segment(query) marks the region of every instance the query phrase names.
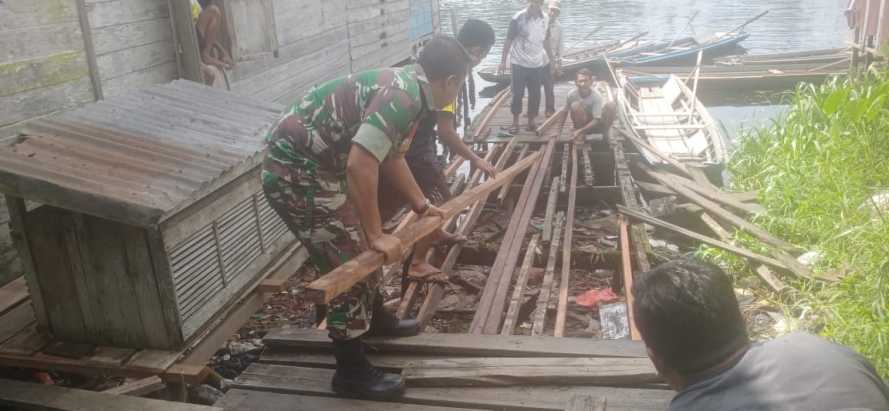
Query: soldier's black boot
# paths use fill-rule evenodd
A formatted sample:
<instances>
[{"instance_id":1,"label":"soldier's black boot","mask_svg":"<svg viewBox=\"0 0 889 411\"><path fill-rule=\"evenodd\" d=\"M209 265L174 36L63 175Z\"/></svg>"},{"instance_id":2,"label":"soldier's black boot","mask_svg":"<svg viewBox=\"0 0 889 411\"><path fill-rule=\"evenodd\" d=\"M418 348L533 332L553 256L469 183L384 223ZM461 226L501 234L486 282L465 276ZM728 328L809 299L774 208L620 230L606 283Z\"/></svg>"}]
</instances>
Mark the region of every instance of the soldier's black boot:
<instances>
[{"instance_id":1,"label":"soldier's black boot","mask_svg":"<svg viewBox=\"0 0 889 411\"><path fill-rule=\"evenodd\" d=\"M367 334L369 336L381 336L404 337L413 336L420 333L420 326L418 321L414 319L400 320L393 314L386 310L383 306L383 295L377 294L374 300L372 318L370 330Z\"/></svg>"},{"instance_id":2,"label":"soldier's black boot","mask_svg":"<svg viewBox=\"0 0 889 411\"><path fill-rule=\"evenodd\" d=\"M359 338L348 340L334 340L334 353L336 360L336 370L332 382L333 391L340 395L349 397L376 400L390 400L404 395L405 385L403 380L399 374L389 374L371 365L365 355L363 341Z\"/></svg>"}]
</instances>

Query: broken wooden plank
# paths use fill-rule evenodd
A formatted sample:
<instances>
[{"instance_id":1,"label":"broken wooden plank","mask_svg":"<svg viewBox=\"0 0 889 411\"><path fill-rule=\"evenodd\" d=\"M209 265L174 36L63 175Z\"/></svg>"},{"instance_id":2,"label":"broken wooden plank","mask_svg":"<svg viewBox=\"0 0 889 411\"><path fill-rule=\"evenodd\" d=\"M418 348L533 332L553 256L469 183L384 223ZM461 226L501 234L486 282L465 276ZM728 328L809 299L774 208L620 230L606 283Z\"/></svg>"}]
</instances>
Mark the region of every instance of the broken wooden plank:
<instances>
[{"instance_id":1,"label":"broken wooden plank","mask_svg":"<svg viewBox=\"0 0 889 411\"><path fill-rule=\"evenodd\" d=\"M764 208L756 204L747 203L737 200L732 197L727 195L708 183L707 185L702 185L696 182L679 176L666 174L661 173L661 177L669 179L675 183L683 186L697 193L706 198L721 204L752 215L764 212Z\"/></svg>"},{"instance_id":2,"label":"broken wooden plank","mask_svg":"<svg viewBox=\"0 0 889 411\"><path fill-rule=\"evenodd\" d=\"M674 191L660 184L651 183L639 181L635 181L641 190L652 194L663 195L672 195L676 194Z\"/></svg>"},{"instance_id":3,"label":"broken wooden plank","mask_svg":"<svg viewBox=\"0 0 889 411\"><path fill-rule=\"evenodd\" d=\"M576 210L578 170L578 159L577 146L572 144L571 151L571 168L568 205L566 215L566 221L564 238L562 252L563 250L556 320L554 328L554 337L563 337L565 329L568 304L568 292L571 274L571 267L573 243L573 234Z\"/></svg>"},{"instance_id":4,"label":"broken wooden plank","mask_svg":"<svg viewBox=\"0 0 889 411\"><path fill-rule=\"evenodd\" d=\"M769 268L764 265L757 264L755 271L766 284L776 292L780 293L789 287L775 275ZM713 217L706 213L701 214L702 221L716 234L719 239L731 244L736 245L732 238L731 234L720 225Z\"/></svg>"},{"instance_id":5,"label":"broken wooden plank","mask_svg":"<svg viewBox=\"0 0 889 411\"><path fill-rule=\"evenodd\" d=\"M412 387L408 389L403 397L397 400L401 403L497 410L524 411L563 411L566 403L573 396L579 394L598 396L608 396L610 410L665 410L675 393L669 390L586 386L517 386L515 387L486 387L434 388ZM328 369L308 368L253 363L232 384L233 388L240 389L268 391L316 396L334 396L330 383L334 370Z\"/></svg>"},{"instance_id":6,"label":"broken wooden plank","mask_svg":"<svg viewBox=\"0 0 889 411\"><path fill-rule=\"evenodd\" d=\"M556 141L551 140L544 149L534 177L522 194L524 199L520 197L519 204L515 212L519 216L512 220L505 236L505 241L501 245L502 254L499 253L491 270L475 316L469 331L475 334L495 334L499 333L509 290L521 248L522 242L529 227L529 222L537 204L537 200L546 172L549 168Z\"/></svg>"},{"instance_id":7,"label":"broken wooden plank","mask_svg":"<svg viewBox=\"0 0 889 411\"><path fill-rule=\"evenodd\" d=\"M34 310L31 303L23 303L18 305L0 318L0 344L14 336L36 321Z\"/></svg>"},{"instance_id":8,"label":"broken wooden plank","mask_svg":"<svg viewBox=\"0 0 889 411\"><path fill-rule=\"evenodd\" d=\"M479 124L479 126L474 128L472 139L469 143L480 143L484 141L480 137L489 133L489 124L493 117L497 112L500 107L506 100L508 96L512 96L509 87L499 92L497 96L492 101L492 103L487 106L486 111Z\"/></svg>"},{"instance_id":9,"label":"broken wooden plank","mask_svg":"<svg viewBox=\"0 0 889 411\"><path fill-rule=\"evenodd\" d=\"M498 194L497 199L502 205L505 200L515 179L513 179L502 187ZM524 144L518 156L518 160L524 159L527 155L529 150L529 144ZM509 142L510 143L507 150L510 155L513 149L513 145L515 144L516 140L514 139ZM505 157L501 156L501 160L506 160L508 162L509 156Z\"/></svg>"},{"instance_id":10,"label":"broken wooden plank","mask_svg":"<svg viewBox=\"0 0 889 411\"><path fill-rule=\"evenodd\" d=\"M560 211L555 218L555 227L546 266L543 280L541 284L532 326L531 335L536 336L543 335L545 326L546 315L548 310L549 301L551 296L555 274L556 260L557 260L562 231L562 226L564 218L564 212Z\"/></svg>"},{"instance_id":11,"label":"broken wooden plank","mask_svg":"<svg viewBox=\"0 0 889 411\"><path fill-rule=\"evenodd\" d=\"M408 404L316 396L312 395L301 395L290 393L284 394L254 390L233 389L226 393L224 397L214 405L226 410L249 411L317 411L321 410L376 411L471 411L467 408L460 408L431 406L415 404Z\"/></svg>"},{"instance_id":12,"label":"broken wooden plank","mask_svg":"<svg viewBox=\"0 0 889 411\"><path fill-rule=\"evenodd\" d=\"M543 234L542 241L545 243L552 241L554 216L557 204L559 188L559 178L557 177L552 180L546 206L544 221Z\"/></svg>"},{"instance_id":13,"label":"broken wooden plank","mask_svg":"<svg viewBox=\"0 0 889 411\"><path fill-rule=\"evenodd\" d=\"M0 288L0 317L29 298L29 294L27 284L24 277L19 277Z\"/></svg>"},{"instance_id":14,"label":"broken wooden plank","mask_svg":"<svg viewBox=\"0 0 889 411\"><path fill-rule=\"evenodd\" d=\"M127 362L126 367L135 370L146 372L152 374L162 374L175 363L179 359L180 353L172 351L150 350L141 350L134 354L132 358Z\"/></svg>"},{"instance_id":15,"label":"broken wooden plank","mask_svg":"<svg viewBox=\"0 0 889 411\"><path fill-rule=\"evenodd\" d=\"M618 206L619 211L623 214L634 219L659 227L669 230L681 235L739 255L770 266L781 269L786 271L790 271L783 263L773 258L761 255L734 245L729 244L680 227L656 218L651 217L643 213L632 210L622 206Z\"/></svg>"},{"instance_id":16,"label":"broken wooden plank","mask_svg":"<svg viewBox=\"0 0 889 411\"><path fill-rule=\"evenodd\" d=\"M155 376L139 379L127 382L119 386L102 391L104 394L119 395L126 395L138 397L143 396L165 389L166 385L160 377Z\"/></svg>"},{"instance_id":17,"label":"broken wooden plank","mask_svg":"<svg viewBox=\"0 0 889 411\"><path fill-rule=\"evenodd\" d=\"M152 411L222 411L222 408L142 398L130 396L123 396L84 390L66 388L58 386L37 384L11 380L0 380L0 404L32 410L75 411L119 411L129 410Z\"/></svg>"},{"instance_id":18,"label":"broken wooden plank","mask_svg":"<svg viewBox=\"0 0 889 411\"><path fill-rule=\"evenodd\" d=\"M403 232L395 236L401 240L403 247L410 247L420 239L430 234L441 226L445 221L461 212L468 206L503 185L509 178L517 176L528 168L537 163L540 158L539 153L535 153L501 173L495 178L473 188L459 196L450 200L441 207L445 212L445 218L433 217L425 217L410 226ZM383 254L374 250L367 250L307 286L307 298L318 304L326 304L339 295L347 291L374 271L380 268L384 262Z\"/></svg>"},{"instance_id":19,"label":"broken wooden plank","mask_svg":"<svg viewBox=\"0 0 889 411\"><path fill-rule=\"evenodd\" d=\"M643 168L647 174L654 178L677 193L703 208L717 217L747 232L767 244L786 250L798 251L799 247L789 243L772 235L760 227L739 216L727 211L714 202L707 199L681 184L676 182L667 175L649 168ZM795 271L795 274L805 277L811 277L811 273Z\"/></svg>"},{"instance_id":20,"label":"broken wooden plank","mask_svg":"<svg viewBox=\"0 0 889 411\"><path fill-rule=\"evenodd\" d=\"M638 385L662 381L650 360L641 358L625 359L605 358L467 358L465 359L427 360L413 362L403 369L402 376L409 386L415 387L510 386L521 385Z\"/></svg>"},{"instance_id":21,"label":"broken wooden plank","mask_svg":"<svg viewBox=\"0 0 889 411\"><path fill-rule=\"evenodd\" d=\"M39 332L36 324L32 324L0 345L0 363L2 363L2 359L4 355L8 355L14 358L24 357L28 357L41 350L50 342L49 336L44 333Z\"/></svg>"},{"instance_id":22,"label":"broken wooden plank","mask_svg":"<svg viewBox=\"0 0 889 411\"><path fill-rule=\"evenodd\" d=\"M528 244L523 262L519 272L507 312L504 318L504 322L501 331L501 335L512 335L514 329L518 318L519 310L523 301L524 291L526 287L530 271L534 263L534 259L538 242L540 238L540 234L535 234Z\"/></svg>"},{"instance_id":23,"label":"broken wooden plank","mask_svg":"<svg viewBox=\"0 0 889 411\"><path fill-rule=\"evenodd\" d=\"M121 366L135 354L137 350L126 348L99 346L95 350L92 356L85 359L86 361L117 366Z\"/></svg>"},{"instance_id":24,"label":"broken wooden plank","mask_svg":"<svg viewBox=\"0 0 889 411\"><path fill-rule=\"evenodd\" d=\"M648 143L629 132L621 128L617 128L621 135L630 140L637 148L640 152L647 151L668 163L687 176L692 177L691 173L685 164L681 163L670 156L663 153Z\"/></svg>"},{"instance_id":25,"label":"broken wooden plank","mask_svg":"<svg viewBox=\"0 0 889 411\"><path fill-rule=\"evenodd\" d=\"M584 180L586 185L591 187L595 185L595 177L591 160L591 155L590 151L591 149L589 144L584 144L582 149L584 174Z\"/></svg>"},{"instance_id":26,"label":"broken wooden plank","mask_svg":"<svg viewBox=\"0 0 889 411\"><path fill-rule=\"evenodd\" d=\"M617 183L620 188L623 204L630 209L639 210L643 209L635 184L635 180L632 175L623 148L623 139L617 138L611 138L610 145L615 163L615 171ZM644 226L640 225L632 225L630 228L630 237L637 267L640 271L648 271L650 268L650 263L648 259L648 252L650 248L647 232Z\"/></svg>"},{"instance_id":27,"label":"broken wooden plank","mask_svg":"<svg viewBox=\"0 0 889 411\"><path fill-rule=\"evenodd\" d=\"M596 397L589 395L574 395L569 401L565 408L565 411L605 411L607 403L606 397Z\"/></svg>"},{"instance_id":28,"label":"broken wooden plank","mask_svg":"<svg viewBox=\"0 0 889 411\"><path fill-rule=\"evenodd\" d=\"M620 230L620 236L621 262L625 295L626 297L627 313L631 339L635 341L641 340L641 336L635 322L633 310L634 298L632 290L634 281L630 245L629 233L627 220L622 216L619 218Z\"/></svg>"},{"instance_id":29,"label":"broken wooden plank","mask_svg":"<svg viewBox=\"0 0 889 411\"><path fill-rule=\"evenodd\" d=\"M416 336L399 338L389 338L369 337L364 340L378 353L421 354L437 354L451 356L497 356L520 357L646 357L646 351L643 344L633 341L593 341L581 338L567 338L489 335L452 334L421 334ZM263 340L268 347L294 348L331 349L332 345L327 332L314 329L296 329L289 328L270 331Z\"/></svg>"},{"instance_id":30,"label":"broken wooden plank","mask_svg":"<svg viewBox=\"0 0 889 411\"><path fill-rule=\"evenodd\" d=\"M573 146L573 144L566 144L561 145L563 146L562 150L561 173L559 183L559 191L562 193L566 193L568 186L568 170L570 158L570 151L569 146Z\"/></svg>"}]
</instances>

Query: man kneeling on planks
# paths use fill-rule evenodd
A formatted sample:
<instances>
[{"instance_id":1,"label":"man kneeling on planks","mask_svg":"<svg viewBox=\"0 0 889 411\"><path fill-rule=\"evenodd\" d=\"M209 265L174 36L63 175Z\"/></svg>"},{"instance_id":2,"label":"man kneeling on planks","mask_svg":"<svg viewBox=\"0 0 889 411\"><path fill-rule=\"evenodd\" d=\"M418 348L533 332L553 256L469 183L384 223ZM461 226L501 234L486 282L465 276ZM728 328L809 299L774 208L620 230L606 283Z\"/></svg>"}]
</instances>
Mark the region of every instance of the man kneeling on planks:
<instances>
[{"instance_id":1,"label":"man kneeling on planks","mask_svg":"<svg viewBox=\"0 0 889 411\"><path fill-rule=\"evenodd\" d=\"M418 216L443 216L444 212L431 204L417 185L404 158L421 119L429 113L440 109L454 101L469 69L470 57L454 38L436 37L429 41L420 53L417 64L409 67L371 70L323 83L310 90L302 100L291 107L267 137L268 151L263 164L262 181L268 202L310 252L312 261L323 274L346 262L361 251L363 244L384 254L387 265L402 258L403 246L398 238L383 233L378 203L378 180L381 173L405 197ZM416 321L400 321L383 309L378 289L382 274L378 271L329 303L326 318L337 364L332 388L339 394L376 399L386 399L404 394L404 383L400 376L386 373L369 365L360 336L366 334L403 336L416 334L420 331Z\"/></svg>"},{"instance_id":2,"label":"man kneeling on planks","mask_svg":"<svg viewBox=\"0 0 889 411\"><path fill-rule=\"evenodd\" d=\"M880 378L871 364L852 350L809 334L798 332L766 342L751 343L730 279L720 268L711 264L692 260L679 260L662 265L637 277L633 288L635 321L654 364L661 374L678 393L671 402L670 410L889 410L889 388Z\"/></svg>"},{"instance_id":3,"label":"man kneeling on planks","mask_svg":"<svg viewBox=\"0 0 889 411\"><path fill-rule=\"evenodd\" d=\"M606 103L604 98L593 88L596 78L589 69L584 68L578 71L575 78L576 89L568 95L566 104L574 127L574 138L576 143L583 143L586 136L595 133L602 134L607 141L609 131L616 118L617 108L613 102Z\"/></svg>"}]
</instances>

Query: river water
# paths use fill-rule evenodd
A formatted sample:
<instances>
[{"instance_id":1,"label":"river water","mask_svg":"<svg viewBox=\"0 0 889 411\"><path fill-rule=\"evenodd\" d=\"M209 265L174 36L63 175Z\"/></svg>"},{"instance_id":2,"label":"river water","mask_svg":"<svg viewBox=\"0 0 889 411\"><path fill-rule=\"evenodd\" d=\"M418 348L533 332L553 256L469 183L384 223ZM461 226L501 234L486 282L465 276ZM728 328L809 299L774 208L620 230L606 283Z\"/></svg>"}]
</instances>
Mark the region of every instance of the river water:
<instances>
[{"instance_id":1,"label":"river water","mask_svg":"<svg viewBox=\"0 0 889 411\"><path fill-rule=\"evenodd\" d=\"M701 38L716 32L731 30L757 14L769 10L767 15L746 28L753 35L742 43L749 53L768 53L839 47L843 47L850 36L843 12L849 0L562 0L561 4L563 29L566 48L578 48L600 41L626 39L640 32L649 32L647 39L669 39L690 35ZM519 0L441 0L443 33L451 33L451 11L459 24L471 17L488 21L497 30L498 42L480 67L495 66L499 63L502 44L511 16L527 4ZM734 137L741 129L764 124L779 115L784 107L775 103L776 97L739 99L726 95L724 101L707 101L712 113ZM488 85L483 80L476 78L479 90ZM689 24L689 18L697 12L697 16ZM481 99L480 107L487 103L487 99ZM595 34L589 34L599 28Z\"/></svg>"}]
</instances>

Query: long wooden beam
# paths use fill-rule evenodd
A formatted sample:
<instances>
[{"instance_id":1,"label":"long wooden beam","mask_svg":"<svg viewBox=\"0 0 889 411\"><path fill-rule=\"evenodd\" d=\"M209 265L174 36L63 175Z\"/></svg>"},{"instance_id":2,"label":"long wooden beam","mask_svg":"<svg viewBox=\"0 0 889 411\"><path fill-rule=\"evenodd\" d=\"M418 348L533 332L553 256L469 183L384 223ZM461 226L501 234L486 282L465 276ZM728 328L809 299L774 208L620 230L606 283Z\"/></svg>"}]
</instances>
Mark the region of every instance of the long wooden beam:
<instances>
[{"instance_id":1,"label":"long wooden beam","mask_svg":"<svg viewBox=\"0 0 889 411\"><path fill-rule=\"evenodd\" d=\"M789 287L781 281L766 265L757 265L755 270L759 276L763 279L766 284L776 292L780 293ZM716 221L713 217L706 213L702 213L701 219L717 236L720 240L734 245L730 233Z\"/></svg>"},{"instance_id":2,"label":"long wooden beam","mask_svg":"<svg viewBox=\"0 0 889 411\"><path fill-rule=\"evenodd\" d=\"M535 153L501 173L495 178L475 187L444 204L442 208L445 212L444 218L436 217L424 217L396 235L404 247L409 247L413 245L420 239L439 229L444 222L460 213L467 207L504 184L511 178L520 174L533 165L537 163L541 154ZM367 250L309 285L306 290L307 296L310 300L319 304L326 304L336 297L350 289L384 264L385 258L383 254L374 250Z\"/></svg>"},{"instance_id":3,"label":"long wooden beam","mask_svg":"<svg viewBox=\"0 0 889 411\"><path fill-rule=\"evenodd\" d=\"M544 334L547 313L552 292L556 262L558 255L564 217L564 213L560 211L555 217L555 226L548 257L543 280L540 287L535 314L533 320L531 334L533 336L540 336Z\"/></svg>"},{"instance_id":4,"label":"long wooden beam","mask_svg":"<svg viewBox=\"0 0 889 411\"><path fill-rule=\"evenodd\" d=\"M524 202L520 201L521 206L515 212L522 211L510 226L513 230L507 230L504 243L509 243L508 248L500 248L507 251L503 256L498 255L497 261L491 271L486 286L470 331L474 333L496 334L499 332L508 292L520 252L522 240L527 232L530 219L536 206L538 196L554 150L555 140L551 140L542 151L542 160L538 163L537 172L531 182Z\"/></svg>"},{"instance_id":5,"label":"long wooden beam","mask_svg":"<svg viewBox=\"0 0 889 411\"><path fill-rule=\"evenodd\" d=\"M739 228L749 233L765 243L789 251L798 251L799 247L772 235L760 227L739 216L729 212L714 202L703 197L692 190L681 184L676 182L671 176L654 170L648 167L643 167L643 170L662 184L673 190L679 195L700 206L720 219L726 221ZM812 275L808 273L800 272L799 275L806 277Z\"/></svg>"},{"instance_id":6,"label":"long wooden beam","mask_svg":"<svg viewBox=\"0 0 889 411\"><path fill-rule=\"evenodd\" d=\"M524 291L526 287L530 271L533 265L540 234L535 234L528 244L523 262L519 272L510 302L501 331L502 336L512 335L518 318L519 310L523 302Z\"/></svg>"},{"instance_id":7,"label":"long wooden beam","mask_svg":"<svg viewBox=\"0 0 889 411\"><path fill-rule=\"evenodd\" d=\"M621 261L622 270L627 307L628 321L630 328L630 335L632 340L637 341L641 340L641 336L637 327L633 311L634 297L632 292L634 280L632 265L628 224L627 220L621 215L619 221L620 247L622 260Z\"/></svg>"},{"instance_id":8,"label":"long wooden beam","mask_svg":"<svg viewBox=\"0 0 889 411\"><path fill-rule=\"evenodd\" d=\"M632 133L620 128L616 129L625 137L635 144L640 151L645 150L660 158L664 161L673 166L687 176L692 178L692 174L686 166L687 165L681 163L670 156L663 153L656 148Z\"/></svg>"},{"instance_id":9,"label":"long wooden beam","mask_svg":"<svg viewBox=\"0 0 889 411\"><path fill-rule=\"evenodd\" d=\"M642 213L619 205L618 210L623 214L634 219L659 227L669 230L684 236L710 245L739 255L764 264L787 271L790 271L788 267L776 259L762 255L753 252L703 235Z\"/></svg>"},{"instance_id":10,"label":"long wooden beam","mask_svg":"<svg viewBox=\"0 0 889 411\"><path fill-rule=\"evenodd\" d=\"M574 223L576 211L577 186L578 178L578 160L577 145L571 144L571 172L570 177L568 205L566 216L565 232L564 236L559 295L556 320L554 330L554 337L563 337L565 331L568 303L568 294L571 275L571 266L572 256Z\"/></svg>"}]
</instances>

